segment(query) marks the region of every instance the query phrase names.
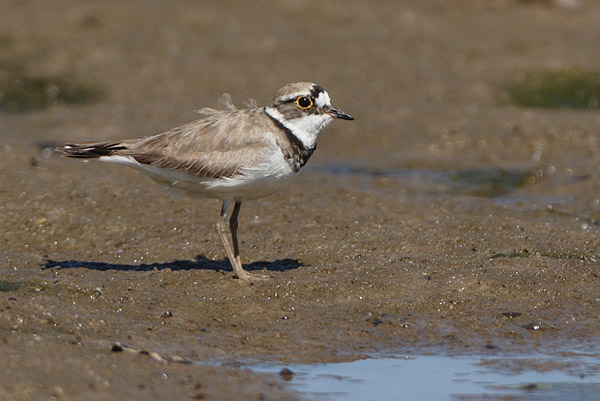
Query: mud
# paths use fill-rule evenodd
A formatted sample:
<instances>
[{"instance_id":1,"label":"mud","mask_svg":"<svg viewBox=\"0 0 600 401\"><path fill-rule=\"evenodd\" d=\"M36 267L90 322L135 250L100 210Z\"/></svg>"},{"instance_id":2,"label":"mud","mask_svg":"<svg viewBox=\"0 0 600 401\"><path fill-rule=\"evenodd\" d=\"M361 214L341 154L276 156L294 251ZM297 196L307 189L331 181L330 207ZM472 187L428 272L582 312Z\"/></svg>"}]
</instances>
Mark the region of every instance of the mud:
<instances>
[{"instance_id":1,"label":"mud","mask_svg":"<svg viewBox=\"0 0 600 401\"><path fill-rule=\"evenodd\" d=\"M0 114L0 396L6 399L165 399L169 393L184 399L266 399L295 399L279 378L258 375L236 364L246 360L304 362L349 360L377 352L515 353L597 343L600 327L599 143L600 115L593 110L519 108L502 102L502 90L528 71L567 68L592 70L599 64L600 6L590 1L573 10L538 2L469 1L465 2L303 2L226 4L105 2L101 5L64 1L59 8L43 1L1 3L0 14L7 17L0 28L0 69L21 76L86 82L104 94L91 103L50 102L36 111ZM222 92L230 92L237 104L252 96L263 104L286 82L313 80L328 90L336 106L354 115L356 122L334 122L320 137L318 150L293 186L278 195L244 204L240 217L241 253L246 268L270 274L270 280L252 285L234 279L214 228L219 209L217 201L176 197L132 169L63 159L48 150L62 142L152 135L196 118L193 109L215 105ZM113 351L115 343L143 353Z\"/></svg>"}]
</instances>

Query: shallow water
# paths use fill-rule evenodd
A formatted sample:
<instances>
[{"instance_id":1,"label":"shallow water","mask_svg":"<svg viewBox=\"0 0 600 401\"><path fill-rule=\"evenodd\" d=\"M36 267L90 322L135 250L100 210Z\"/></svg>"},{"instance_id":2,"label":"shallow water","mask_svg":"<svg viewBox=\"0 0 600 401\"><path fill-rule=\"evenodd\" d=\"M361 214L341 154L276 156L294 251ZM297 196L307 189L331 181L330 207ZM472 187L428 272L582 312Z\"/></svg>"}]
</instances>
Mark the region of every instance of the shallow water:
<instances>
[{"instance_id":1,"label":"shallow water","mask_svg":"<svg viewBox=\"0 0 600 401\"><path fill-rule=\"evenodd\" d=\"M425 194L441 194L464 195L487 197L495 197L507 194L526 185L535 172L527 170L492 168L476 168L456 170L449 169L445 170L436 170L419 168L409 169L379 169L367 168L352 164L330 163L307 168L307 172L313 170L340 177L347 176L355 176L364 178L364 183L360 187L364 189L378 185L377 179L392 179L397 181L393 183L395 190L409 189L421 192Z\"/></svg>"},{"instance_id":2,"label":"shallow water","mask_svg":"<svg viewBox=\"0 0 600 401\"><path fill-rule=\"evenodd\" d=\"M393 358L371 358L343 363L276 365L258 365L251 368L257 372L279 373L284 368L290 369L294 374L288 377L281 373L282 378L289 380L290 386L312 400L342 400L346 401L385 400L594 400L600 399L600 354L569 353L562 354L521 356L517 357L486 357L431 355L408 356Z\"/></svg>"},{"instance_id":3,"label":"shallow water","mask_svg":"<svg viewBox=\"0 0 600 401\"><path fill-rule=\"evenodd\" d=\"M588 174L574 175L570 169L558 169L553 166L538 168L492 168L438 169L416 168L397 169L385 168L371 168L349 163L329 163L306 167L308 171L315 171L337 180L347 181L347 187L354 187L378 193L386 190L400 196L409 194L427 198L433 196L464 196L478 198L485 203L485 198L490 199L496 204L513 210L562 214L577 218L588 227L592 224L596 224L599 216L598 209L600 201L592 196L579 195L575 192L578 188L594 186L594 178Z\"/></svg>"}]
</instances>

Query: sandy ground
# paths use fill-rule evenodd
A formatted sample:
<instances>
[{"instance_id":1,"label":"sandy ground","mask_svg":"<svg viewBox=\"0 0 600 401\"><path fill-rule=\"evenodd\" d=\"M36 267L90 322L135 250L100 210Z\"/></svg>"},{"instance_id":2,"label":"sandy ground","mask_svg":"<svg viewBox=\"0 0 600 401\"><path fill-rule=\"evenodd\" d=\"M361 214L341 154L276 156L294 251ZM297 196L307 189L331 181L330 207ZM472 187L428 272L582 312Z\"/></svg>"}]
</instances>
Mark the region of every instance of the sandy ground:
<instances>
[{"instance_id":1,"label":"sandy ground","mask_svg":"<svg viewBox=\"0 0 600 401\"><path fill-rule=\"evenodd\" d=\"M599 143L600 115L597 111L525 109L501 104L502 87L529 70L574 67L590 69L600 65L600 6L589 0L574 10L541 2L467 1L306 2L207 4L131 1L96 4L67 1L52 3L33 0L1 2L0 71L34 77L62 77L102 88L102 99L88 104L55 104L45 109L19 113L0 112L0 355L0 398L10 400L144 399L271 400L295 399L281 378L259 375L239 365L251 361L317 362L347 360L378 352L514 353L594 344L600 333ZM240 218L241 253L246 268L270 274L270 279L251 286L234 278L214 228L219 202L174 196L131 169L64 159L42 149L62 142L147 136L195 119L193 109L217 105L218 96L229 91L237 104L252 96L264 105L283 83L313 80L329 91L334 105L354 115L356 122L335 121L320 137L319 148L297 181L280 195L244 204Z\"/></svg>"}]
</instances>

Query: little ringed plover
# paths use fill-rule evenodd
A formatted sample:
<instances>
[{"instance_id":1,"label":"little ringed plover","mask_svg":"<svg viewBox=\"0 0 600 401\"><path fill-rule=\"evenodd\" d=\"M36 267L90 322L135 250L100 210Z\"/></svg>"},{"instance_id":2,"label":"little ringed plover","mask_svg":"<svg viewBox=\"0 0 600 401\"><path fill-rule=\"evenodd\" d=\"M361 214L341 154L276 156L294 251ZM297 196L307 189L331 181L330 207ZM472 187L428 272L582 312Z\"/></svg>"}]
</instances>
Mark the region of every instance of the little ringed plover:
<instances>
[{"instance_id":1,"label":"little ringed plover","mask_svg":"<svg viewBox=\"0 0 600 401\"><path fill-rule=\"evenodd\" d=\"M250 281L262 278L245 271L240 259L237 235L238 215L243 201L267 196L279 190L289 183L306 163L316 148L318 133L334 119L354 120L352 116L332 107L328 93L320 86L310 82L291 83L280 89L267 106L238 109L229 103L227 110L220 111L207 108L200 110L203 118L160 134L139 139L82 143L68 143L56 150L69 157L91 159L122 164L135 168L159 182L172 186L192 195L222 200L222 205L217 230L235 274L239 279ZM226 221L228 216L232 245L226 237Z\"/></svg>"}]
</instances>

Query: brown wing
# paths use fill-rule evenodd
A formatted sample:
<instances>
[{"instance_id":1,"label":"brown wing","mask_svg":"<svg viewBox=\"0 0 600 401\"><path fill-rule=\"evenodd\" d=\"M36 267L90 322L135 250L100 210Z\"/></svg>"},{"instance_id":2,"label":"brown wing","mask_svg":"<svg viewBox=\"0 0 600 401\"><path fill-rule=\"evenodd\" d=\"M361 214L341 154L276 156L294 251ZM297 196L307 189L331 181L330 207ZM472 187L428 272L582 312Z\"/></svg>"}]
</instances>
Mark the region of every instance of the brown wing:
<instances>
[{"instance_id":1,"label":"brown wing","mask_svg":"<svg viewBox=\"0 0 600 401\"><path fill-rule=\"evenodd\" d=\"M180 171L193 176L211 178L232 176L242 169L257 164L264 156L263 150L273 145L264 135L265 131L275 132L276 128L262 109L232 110L214 112L204 118L160 134L140 139L109 142L78 144L69 144L58 150L71 157L90 158L105 156L130 156L140 163Z\"/></svg>"}]
</instances>

